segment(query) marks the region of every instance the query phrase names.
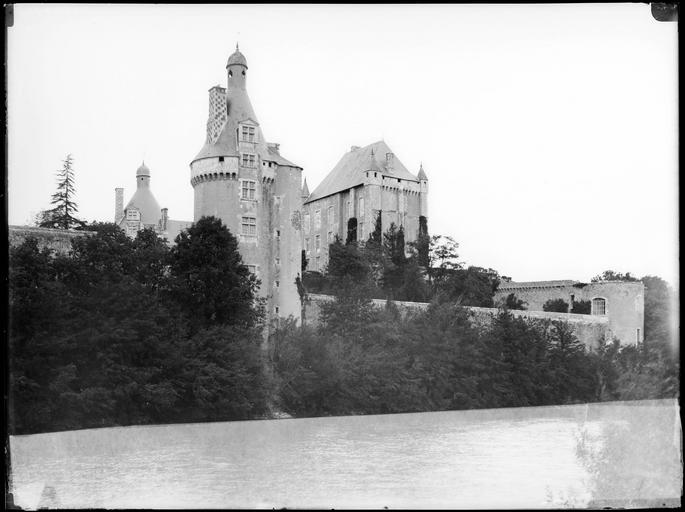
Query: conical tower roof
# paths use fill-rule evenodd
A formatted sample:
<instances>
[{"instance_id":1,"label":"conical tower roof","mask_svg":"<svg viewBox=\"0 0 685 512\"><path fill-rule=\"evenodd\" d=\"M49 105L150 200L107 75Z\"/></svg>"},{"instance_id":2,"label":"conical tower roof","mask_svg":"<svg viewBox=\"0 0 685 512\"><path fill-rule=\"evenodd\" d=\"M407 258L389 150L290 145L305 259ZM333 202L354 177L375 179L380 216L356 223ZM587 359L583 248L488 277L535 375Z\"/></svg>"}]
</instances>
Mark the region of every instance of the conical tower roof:
<instances>
[{"instance_id":1,"label":"conical tower roof","mask_svg":"<svg viewBox=\"0 0 685 512\"><path fill-rule=\"evenodd\" d=\"M151 224L157 224L161 217L161 209L149 186L150 174L150 170L143 164L138 169L136 173L137 177L137 189L133 196L127 204L125 209L137 208L140 212L141 218L141 222L146 225Z\"/></svg>"},{"instance_id":2,"label":"conical tower roof","mask_svg":"<svg viewBox=\"0 0 685 512\"><path fill-rule=\"evenodd\" d=\"M427 181L428 179L421 163L418 175L418 179L423 181Z\"/></svg>"}]
</instances>

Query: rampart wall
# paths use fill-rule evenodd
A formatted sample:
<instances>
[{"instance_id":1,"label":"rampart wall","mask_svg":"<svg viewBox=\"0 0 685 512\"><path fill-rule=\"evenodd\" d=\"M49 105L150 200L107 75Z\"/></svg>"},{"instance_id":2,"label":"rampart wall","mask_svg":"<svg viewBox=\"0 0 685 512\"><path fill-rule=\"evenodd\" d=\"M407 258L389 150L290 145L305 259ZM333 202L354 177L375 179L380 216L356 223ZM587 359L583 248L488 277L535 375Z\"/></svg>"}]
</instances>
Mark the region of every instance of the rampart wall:
<instances>
[{"instance_id":1,"label":"rampart wall","mask_svg":"<svg viewBox=\"0 0 685 512\"><path fill-rule=\"evenodd\" d=\"M50 228L44 228L28 226L10 226L8 235L10 247L19 245L24 242L27 238L32 237L37 239L39 248L48 247L59 253L66 254L71 248L71 242L75 237L92 235L96 232L88 231L66 230Z\"/></svg>"},{"instance_id":2,"label":"rampart wall","mask_svg":"<svg viewBox=\"0 0 685 512\"><path fill-rule=\"evenodd\" d=\"M612 334L609 324L609 319L605 316L598 316L537 311L515 310L509 310L516 317L540 320L559 321L565 321L569 323L578 339L589 348L595 348L602 337L611 338ZM303 313L304 322L309 326L318 326L321 312L321 304L335 300L334 296L318 294L308 294ZM466 307L471 313L473 323L477 325L488 325L500 311L496 308ZM430 303L423 303L399 301L394 301L395 306L403 317L414 312L426 310ZM373 298L372 303L375 307L385 307L387 301Z\"/></svg>"}]
</instances>

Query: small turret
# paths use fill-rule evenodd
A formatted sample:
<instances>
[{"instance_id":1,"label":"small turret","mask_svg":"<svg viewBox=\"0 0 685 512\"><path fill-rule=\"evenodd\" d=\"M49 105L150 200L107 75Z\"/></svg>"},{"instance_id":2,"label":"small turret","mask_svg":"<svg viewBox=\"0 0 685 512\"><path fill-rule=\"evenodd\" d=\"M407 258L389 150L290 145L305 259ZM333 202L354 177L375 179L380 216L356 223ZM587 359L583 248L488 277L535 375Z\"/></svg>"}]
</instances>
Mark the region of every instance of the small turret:
<instances>
[{"instance_id":1,"label":"small turret","mask_svg":"<svg viewBox=\"0 0 685 512\"><path fill-rule=\"evenodd\" d=\"M418 173L418 177L419 181L427 181L428 179L421 162L420 168Z\"/></svg>"},{"instance_id":2,"label":"small turret","mask_svg":"<svg viewBox=\"0 0 685 512\"><path fill-rule=\"evenodd\" d=\"M236 50L229 58L226 66L228 77L228 81L227 85L229 90L236 88L241 89L245 89L246 79L246 72L248 68L245 56L239 51L238 44L236 44Z\"/></svg>"},{"instance_id":3,"label":"small turret","mask_svg":"<svg viewBox=\"0 0 685 512\"><path fill-rule=\"evenodd\" d=\"M301 196L303 199L304 200L309 197L310 194L306 180L306 178L305 178L303 183Z\"/></svg>"}]
</instances>

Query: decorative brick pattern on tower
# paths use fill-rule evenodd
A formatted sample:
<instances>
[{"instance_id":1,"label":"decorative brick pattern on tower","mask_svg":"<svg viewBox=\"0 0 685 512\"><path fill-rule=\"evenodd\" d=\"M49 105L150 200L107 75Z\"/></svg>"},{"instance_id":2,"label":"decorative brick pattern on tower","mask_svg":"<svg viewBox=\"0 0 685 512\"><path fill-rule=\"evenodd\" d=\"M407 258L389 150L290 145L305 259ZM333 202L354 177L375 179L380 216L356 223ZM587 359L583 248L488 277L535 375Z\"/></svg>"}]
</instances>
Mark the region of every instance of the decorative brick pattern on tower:
<instances>
[{"instance_id":1,"label":"decorative brick pattern on tower","mask_svg":"<svg viewBox=\"0 0 685 512\"><path fill-rule=\"evenodd\" d=\"M301 239L300 224L296 220L302 207L302 168L282 157L278 144L267 143L246 91L247 62L244 56L236 49L227 62L227 88L216 86L209 90L209 114L205 144L190 165L191 173L190 182L194 190L194 221L204 216L217 216L239 240L239 249L244 262L260 279L259 295L265 299L269 319L293 316L299 321L301 314L301 305L295 282L300 270Z\"/></svg>"}]
</instances>

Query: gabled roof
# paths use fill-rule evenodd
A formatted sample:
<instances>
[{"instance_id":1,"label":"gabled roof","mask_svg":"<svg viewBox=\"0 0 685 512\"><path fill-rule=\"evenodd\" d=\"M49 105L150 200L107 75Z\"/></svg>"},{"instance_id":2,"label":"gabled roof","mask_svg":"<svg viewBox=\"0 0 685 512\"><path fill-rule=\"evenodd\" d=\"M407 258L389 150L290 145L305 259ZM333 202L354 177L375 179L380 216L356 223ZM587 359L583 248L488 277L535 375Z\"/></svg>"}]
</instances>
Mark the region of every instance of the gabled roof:
<instances>
[{"instance_id":1,"label":"gabled roof","mask_svg":"<svg viewBox=\"0 0 685 512\"><path fill-rule=\"evenodd\" d=\"M386 160L386 153L394 153L384 141L378 141L362 148L354 149L345 154L338 163L308 198L306 202L310 202L354 187L363 184L363 172L369 170L381 172L383 176L389 176L410 181L419 182L418 178L409 172L395 154L391 170L389 169Z\"/></svg>"}]
</instances>

